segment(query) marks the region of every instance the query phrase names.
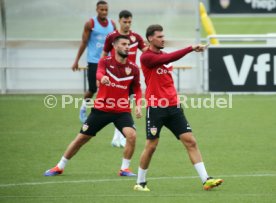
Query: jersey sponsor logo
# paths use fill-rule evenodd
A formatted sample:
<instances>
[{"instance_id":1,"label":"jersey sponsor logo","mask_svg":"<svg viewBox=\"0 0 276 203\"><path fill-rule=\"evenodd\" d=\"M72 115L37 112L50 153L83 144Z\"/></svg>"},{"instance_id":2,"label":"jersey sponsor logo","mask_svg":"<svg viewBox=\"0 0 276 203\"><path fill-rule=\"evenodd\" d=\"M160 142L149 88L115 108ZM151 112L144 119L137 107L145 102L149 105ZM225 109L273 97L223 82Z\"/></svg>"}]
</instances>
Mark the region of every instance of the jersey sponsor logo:
<instances>
[{"instance_id":1,"label":"jersey sponsor logo","mask_svg":"<svg viewBox=\"0 0 276 203\"><path fill-rule=\"evenodd\" d=\"M126 75L129 75L131 73L132 69L128 67L126 67L125 70Z\"/></svg>"},{"instance_id":2,"label":"jersey sponsor logo","mask_svg":"<svg viewBox=\"0 0 276 203\"><path fill-rule=\"evenodd\" d=\"M127 89L127 86L120 85L115 83L111 83L109 84L105 84L106 86L110 86L116 88L123 89Z\"/></svg>"},{"instance_id":3,"label":"jersey sponsor logo","mask_svg":"<svg viewBox=\"0 0 276 203\"><path fill-rule=\"evenodd\" d=\"M103 48L104 46L104 44L99 42L97 42L96 45L97 48Z\"/></svg>"},{"instance_id":4,"label":"jersey sponsor logo","mask_svg":"<svg viewBox=\"0 0 276 203\"><path fill-rule=\"evenodd\" d=\"M136 37L133 35L131 35L130 38L131 41L134 42L136 41Z\"/></svg>"},{"instance_id":5,"label":"jersey sponsor logo","mask_svg":"<svg viewBox=\"0 0 276 203\"><path fill-rule=\"evenodd\" d=\"M83 132L88 131L86 130L90 127L86 124L85 123L82 127L82 131L85 131Z\"/></svg>"},{"instance_id":6,"label":"jersey sponsor logo","mask_svg":"<svg viewBox=\"0 0 276 203\"><path fill-rule=\"evenodd\" d=\"M152 127L151 129L150 127L150 131L153 136L155 136L157 133L157 128L156 127Z\"/></svg>"},{"instance_id":7,"label":"jersey sponsor logo","mask_svg":"<svg viewBox=\"0 0 276 203\"><path fill-rule=\"evenodd\" d=\"M173 72L169 70L167 70L165 69L160 67L160 69L159 67L156 71L156 73L160 75L165 74L170 74Z\"/></svg>"}]
</instances>

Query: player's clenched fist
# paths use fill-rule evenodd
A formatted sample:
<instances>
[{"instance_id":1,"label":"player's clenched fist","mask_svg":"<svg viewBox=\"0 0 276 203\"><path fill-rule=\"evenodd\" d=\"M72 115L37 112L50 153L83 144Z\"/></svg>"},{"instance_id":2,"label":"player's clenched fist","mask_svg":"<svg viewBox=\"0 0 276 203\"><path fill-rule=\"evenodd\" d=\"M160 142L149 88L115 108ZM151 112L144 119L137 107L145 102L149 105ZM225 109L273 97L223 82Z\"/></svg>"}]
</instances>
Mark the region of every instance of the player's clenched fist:
<instances>
[{"instance_id":1,"label":"player's clenched fist","mask_svg":"<svg viewBox=\"0 0 276 203\"><path fill-rule=\"evenodd\" d=\"M107 76L103 76L101 79L101 84L109 84L110 82L109 77Z\"/></svg>"},{"instance_id":2,"label":"player's clenched fist","mask_svg":"<svg viewBox=\"0 0 276 203\"><path fill-rule=\"evenodd\" d=\"M199 44L200 45L196 45L192 46L193 50L197 52L203 52L208 46L209 45L205 45Z\"/></svg>"}]
</instances>

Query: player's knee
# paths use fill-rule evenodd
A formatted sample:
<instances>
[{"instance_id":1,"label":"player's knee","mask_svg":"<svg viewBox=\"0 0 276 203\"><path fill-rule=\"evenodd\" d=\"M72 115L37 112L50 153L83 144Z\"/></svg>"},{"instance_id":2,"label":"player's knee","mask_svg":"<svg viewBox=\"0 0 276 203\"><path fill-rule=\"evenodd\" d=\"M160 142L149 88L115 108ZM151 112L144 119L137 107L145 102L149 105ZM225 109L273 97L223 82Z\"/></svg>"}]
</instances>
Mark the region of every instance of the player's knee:
<instances>
[{"instance_id":1,"label":"player's knee","mask_svg":"<svg viewBox=\"0 0 276 203\"><path fill-rule=\"evenodd\" d=\"M156 150L157 149L157 145L155 144L150 144L148 145L147 146L147 150L149 154L153 154Z\"/></svg>"},{"instance_id":2,"label":"player's knee","mask_svg":"<svg viewBox=\"0 0 276 203\"><path fill-rule=\"evenodd\" d=\"M150 148L150 152L153 153L156 151L157 147L158 146L151 146Z\"/></svg>"},{"instance_id":3,"label":"player's knee","mask_svg":"<svg viewBox=\"0 0 276 203\"><path fill-rule=\"evenodd\" d=\"M191 134L193 133L185 133L181 135L180 138L181 140L187 148L195 148L197 147L197 143L195 137Z\"/></svg>"},{"instance_id":4,"label":"player's knee","mask_svg":"<svg viewBox=\"0 0 276 203\"><path fill-rule=\"evenodd\" d=\"M80 134L79 134L75 140L75 142L76 144L81 146L87 142L91 139L91 136Z\"/></svg>"},{"instance_id":5,"label":"player's knee","mask_svg":"<svg viewBox=\"0 0 276 203\"><path fill-rule=\"evenodd\" d=\"M135 143L136 139L136 133L133 129L133 131L128 132L126 136L126 138L129 142L134 143Z\"/></svg>"},{"instance_id":6,"label":"player's knee","mask_svg":"<svg viewBox=\"0 0 276 203\"><path fill-rule=\"evenodd\" d=\"M195 139L190 139L192 140L189 140L187 144L189 148L196 148L197 147L197 143Z\"/></svg>"}]
</instances>

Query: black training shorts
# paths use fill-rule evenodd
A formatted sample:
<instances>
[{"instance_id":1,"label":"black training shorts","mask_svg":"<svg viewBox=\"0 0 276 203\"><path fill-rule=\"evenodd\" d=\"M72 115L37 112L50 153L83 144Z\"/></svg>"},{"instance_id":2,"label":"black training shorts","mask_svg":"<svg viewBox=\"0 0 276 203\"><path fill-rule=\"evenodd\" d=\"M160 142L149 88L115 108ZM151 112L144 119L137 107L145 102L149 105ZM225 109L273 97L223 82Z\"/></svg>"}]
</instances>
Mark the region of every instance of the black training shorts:
<instances>
[{"instance_id":1,"label":"black training shorts","mask_svg":"<svg viewBox=\"0 0 276 203\"><path fill-rule=\"evenodd\" d=\"M174 106L170 106L165 108L157 107L149 107L147 108L146 125L146 133L147 139L154 139L159 138L160 132L163 126L167 127L175 136L178 140L181 134L188 132L192 132L192 130L185 117L183 109L180 107Z\"/></svg>"},{"instance_id":2,"label":"black training shorts","mask_svg":"<svg viewBox=\"0 0 276 203\"><path fill-rule=\"evenodd\" d=\"M131 113L126 112L120 113L114 113L106 112L99 110L93 108L88 118L81 128L80 133L91 136L96 136L97 132L98 132L103 128L110 123L114 123L115 127L123 134L122 129L125 127L130 127L134 129L135 129L133 118L132 119Z\"/></svg>"}]
</instances>

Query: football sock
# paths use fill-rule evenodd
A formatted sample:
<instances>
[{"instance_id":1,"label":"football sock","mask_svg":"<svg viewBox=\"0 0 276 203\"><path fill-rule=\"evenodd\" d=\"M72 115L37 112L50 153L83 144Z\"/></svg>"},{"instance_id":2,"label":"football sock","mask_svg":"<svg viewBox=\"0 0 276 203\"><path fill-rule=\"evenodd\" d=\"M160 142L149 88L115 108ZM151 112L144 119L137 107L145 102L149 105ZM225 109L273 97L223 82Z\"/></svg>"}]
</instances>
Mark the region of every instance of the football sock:
<instances>
[{"instance_id":1,"label":"football sock","mask_svg":"<svg viewBox=\"0 0 276 203\"><path fill-rule=\"evenodd\" d=\"M64 169L66 165L69 160L67 159L63 156L62 157L58 164L57 165L59 169L63 170Z\"/></svg>"},{"instance_id":2,"label":"football sock","mask_svg":"<svg viewBox=\"0 0 276 203\"><path fill-rule=\"evenodd\" d=\"M131 160L130 160L123 158L121 168L121 170L128 169L130 165Z\"/></svg>"},{"instance_id":3,"label":"football sock","mask_svg":"<svg viewBox=\"0 0 276 203\"><path fill-rule=\"evenodd\" d=\"M85 99L83 99L81 107L81 110L86 110L86 103Z\"/></svg>"},{"instance_id":4,"label":"football sock","mask_svg":"<svg viewBox=\"0 0 276 203\"><path fill-rule=\"evenodd\" d=\"M149 169L143 169L139 167L138 170L137 184L141 183L146 182L146 174L148 170Z\"/></svg>"},{"instance_id":5,"label":"football sock","mask_svg":"<svg viewBox=\"0 0 276 203\"><path fill-rule=\"evenodd\" d=\"M204 183L207 179L209 177L206 170L203 162L199 162L199 163L194 164L194 166L197 172L201 179L202 183Z\"/></svg>"}]
</instances>

